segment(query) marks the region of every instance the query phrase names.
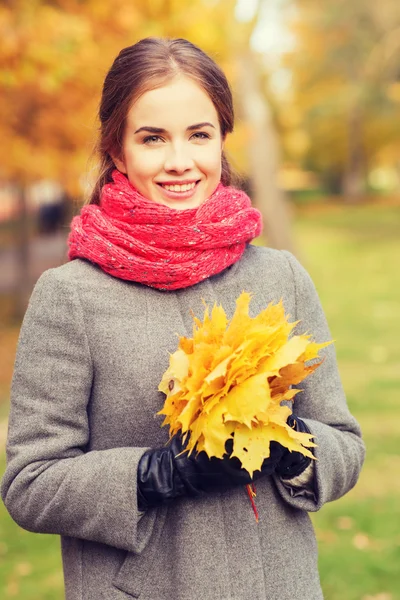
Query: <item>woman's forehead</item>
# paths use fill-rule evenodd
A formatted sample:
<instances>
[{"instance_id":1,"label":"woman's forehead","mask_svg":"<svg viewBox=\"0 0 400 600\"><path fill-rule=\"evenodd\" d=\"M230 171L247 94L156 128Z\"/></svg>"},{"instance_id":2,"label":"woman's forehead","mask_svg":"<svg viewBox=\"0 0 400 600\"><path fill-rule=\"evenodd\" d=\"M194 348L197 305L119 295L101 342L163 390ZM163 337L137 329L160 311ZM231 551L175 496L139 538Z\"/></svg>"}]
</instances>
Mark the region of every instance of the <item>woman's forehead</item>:
<instances>
[{"instance_id":1,"label":"woman's forehead","mask_svg":"<svg viewBox=\"0 0 400 600\"><path fill-rule=\"evenodd\" d=\"M180 125L187 127L196 123L209 122L218 127L218 116L215 106L207 93L199 84L187 77L179 77L166 84L146 92L138 98L131 107L128 114L128 123L137 128L147 125L163 128L167 128L167 124Z\"/></svg>"}]
</instances>

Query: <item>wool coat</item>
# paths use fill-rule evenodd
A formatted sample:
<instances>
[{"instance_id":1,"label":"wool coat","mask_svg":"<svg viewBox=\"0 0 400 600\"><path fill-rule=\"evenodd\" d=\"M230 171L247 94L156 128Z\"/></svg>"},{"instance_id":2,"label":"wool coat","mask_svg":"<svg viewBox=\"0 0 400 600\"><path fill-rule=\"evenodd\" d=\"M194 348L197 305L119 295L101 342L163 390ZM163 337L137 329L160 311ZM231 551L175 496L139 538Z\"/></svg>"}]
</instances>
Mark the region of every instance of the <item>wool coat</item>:
<instances>
[{"instance_id":1,"label":"wool coat","mask_svg":"<svg viewBox=\"0 0 400 600\"><path fill-rule=\"evenodd\" d=\"M295 333L310 332L319 343L332 338L315 288L307 272L289 252L249 246L240 260L223 272L189 288L168 292L113 278L94 265L79 259L44 273L36 285L21 330L14 373L7 448L8 464L2 483L2 498L14 521L27 530L61 535L66 600L249 600L320 600L322 596L317 566L317 545L308 512L319 510L325 503L339 498L355 485L363 462L364 448L357 422L349 412L337 368L334 344L321 351L326 360L301 386L303 391L295 397L294 412L303 419L316 437L315 498L293 495L277 476L266 476L257 482L257 503L260 519L257 524L246 491L241 487L196 498L183 498L142 514L137 509L136 478L138 461L147 448L164 446L168 438L167 428L161 428L162 417L154 417L166 398L156 390L180 335L192 337L192 311L202 319L204 311L203 301L222 304L230 318L237 298L244 289L252 293L252 315L281 299L292 320L301 320Z\"/></svg>"}]
</instances>

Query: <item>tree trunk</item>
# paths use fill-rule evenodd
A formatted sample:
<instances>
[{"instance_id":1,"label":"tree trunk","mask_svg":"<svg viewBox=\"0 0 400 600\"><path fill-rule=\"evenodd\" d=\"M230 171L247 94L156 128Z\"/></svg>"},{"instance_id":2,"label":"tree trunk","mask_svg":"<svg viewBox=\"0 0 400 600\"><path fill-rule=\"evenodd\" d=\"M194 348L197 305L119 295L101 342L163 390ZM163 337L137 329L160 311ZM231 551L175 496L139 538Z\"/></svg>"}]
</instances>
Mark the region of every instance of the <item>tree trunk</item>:
<instances>
[{"instance_id":1,"label":"tree trunk","mask_svg":"<svg viewBox=\"0 0 400 600\"><path fill-rule=\"evenodd\" d=\"M348 157L347 168L344 174L343 181L343 193L345 201L352 203L360 202L365 191L365 157L362 139L362 117L360 107L356 104L351 109L348 120Z\"/></svg>"},{"instance_id":2,"label":"tree trunk","mask_svg":"<svg viewBox=\"0 0 400 600\"><path fill-rule=\"evenodd\" d=\"M18 218L17 225L16 253L17 261L17 294L14 314L16 319L20 320L25 313L31 288L29 261L29 241L28 218L26 191L24 186L16 184Z\"/></svg>"},{"instance_id":3,"label":"tree trunk","mask_svg":"<svg viewBox=\"0 0 400 600\"><path fill-rule=\"evenodd\" d=\"M250 176L254 193L254 203L262 214L267 244L271 247L279 249L286 249L296 254L291 228L291 210L284 193L278 184L278 171L280 163L280 148L271 113L266 100L261 90L254 57L249 53L239 58L241 64L240 81L240 98L244 116L251 129L251 138L249 142Z\"/></svg>"}]
</instances>

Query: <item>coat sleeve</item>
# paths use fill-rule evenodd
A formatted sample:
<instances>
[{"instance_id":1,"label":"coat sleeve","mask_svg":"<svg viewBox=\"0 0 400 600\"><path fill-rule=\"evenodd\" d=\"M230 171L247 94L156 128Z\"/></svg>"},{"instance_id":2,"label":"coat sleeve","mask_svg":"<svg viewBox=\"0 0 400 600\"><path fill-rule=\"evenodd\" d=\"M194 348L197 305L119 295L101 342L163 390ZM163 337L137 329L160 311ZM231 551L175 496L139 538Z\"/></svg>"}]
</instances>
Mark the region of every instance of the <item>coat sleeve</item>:
<instances>
[{"instance_id":1,"label":"coat sleeve","mask_svg":"<svg viewBox=\"0 0 400 600\"><path fill-rule=\"evenodd\" d=\"M318 369L298 386L302 391L295 398L293 412L303 419L315 437L315 454L314 485L315 499L301 495L292 495L279 478L274 478L280 493L286 502L294 507L309 511L317 511L327 502L337 499L345 494L356 484L365 456L365 448L358 423L350 413L347 404L338 369L334 345L332 344L319 353L325 359ZM332 339L326 319L315 287L309 275L291 253L283 251L292 271L296 304L296 312L295 319L300 321L295 333L310 333L316 342L324 342Z\"/></svg>"},{"instance_id":2,"label":"coat sleeve","mask_svg":"<svg viewBox=\"0 0 400 600\"><path fill-rule=\"evenodd\" d=\"M90 435L87 412L93 376L93 366L84 325L82 309L76 289L58 277L55 270L49 270L42 276L35 287L21 329L13 378L7 447L7 467L2 481L1 494L9 513L20 526L33 532L57 534L85 539L110 545L129 551L141 552L150 536L157 511L153 509L143 516L137 511L136 476L138 462L146 448L123 447L99 451L86 451Z\"/></svg>"}]
</instances>

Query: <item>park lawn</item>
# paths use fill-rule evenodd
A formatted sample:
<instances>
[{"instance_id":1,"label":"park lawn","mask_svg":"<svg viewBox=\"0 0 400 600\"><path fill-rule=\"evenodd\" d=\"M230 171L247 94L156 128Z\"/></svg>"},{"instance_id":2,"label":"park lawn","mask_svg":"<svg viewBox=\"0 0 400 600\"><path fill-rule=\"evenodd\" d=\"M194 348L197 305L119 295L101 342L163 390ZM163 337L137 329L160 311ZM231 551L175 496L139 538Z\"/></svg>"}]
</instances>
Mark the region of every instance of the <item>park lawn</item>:
<instances>
[{"instance_id":1,"label":"park lawn","mask_svg":"<svg viewBox=\"0 0 400 600\"><path fill-rule=\"evenodd\" d=\"M400 531L399 480L400 454L398 441L400 432L400 411L398 399L400 364L400 346L397 339L400 298L400 277L396 259L400 253L400 207L372 205L356 207L345 207L334 205L321 208L308 206L298 210L295 222L295 234L302 260L315 282L336 343L339 365L350 408L361 424L367 448L367 459L359 482L355 488L342 499L324 506L319 513L312 515L319 543L321 580L326 600L400 600ZM61 600L63 596L59 542L56 536L34 535L17 528L0 504L0 597L21 600ZM0 439L4 439L8 389L6 382L0 380L0 423ZM14 349L16 332L11 330L6 335L9 348ZM0 464L1 472L5 461L2 457Z\"/></svg>"},{"instance_id":2,"label":"park lawn","mask_svg":"<svg viewBox=\"0 0 400 600\"><path fill-rule=\"evenodd\" d=\"M312 516L319 544L321 580L326 600L400 600L400 480L398 476L400 465L399 437L400 433L400 346L398 341L400 308L400 272L397 262L400 252L400 207L384 207L377 205L358 207L339 207L313 212L309 209L298 214L296 221L296 238L301 249L303 261L315 282L335 340L340 370L350 409L360 422L367 448L366 461L358 485L342 499L324 506L320 512Z\"/></svg>"}]
</instances>

